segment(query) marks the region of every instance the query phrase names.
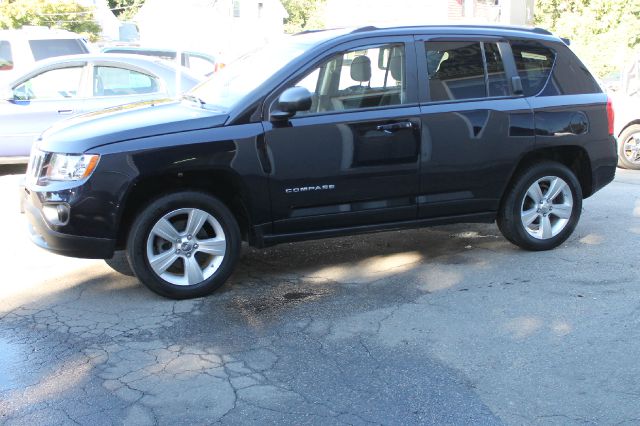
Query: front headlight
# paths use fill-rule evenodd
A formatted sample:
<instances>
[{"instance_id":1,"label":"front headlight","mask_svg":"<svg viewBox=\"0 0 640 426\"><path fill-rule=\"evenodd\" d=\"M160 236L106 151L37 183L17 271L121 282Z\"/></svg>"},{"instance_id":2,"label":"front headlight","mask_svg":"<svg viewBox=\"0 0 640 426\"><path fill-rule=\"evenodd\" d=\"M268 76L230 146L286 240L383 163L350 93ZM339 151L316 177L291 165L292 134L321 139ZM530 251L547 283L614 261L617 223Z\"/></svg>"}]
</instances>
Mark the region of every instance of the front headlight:
<instances>
[{"instance_id":1,"label":"front headlight","mask_svg":"<svg viewBox=\"0 0 640 426\"><path fill-rule=\"evenodd\" d=\"M92 154L79 154L81 155L72 154L52 153L47 165L44 178L49 181L75 181L84 179L89 177L95 168L98 162L100 156Z\"/></svg>"}]
</instances>

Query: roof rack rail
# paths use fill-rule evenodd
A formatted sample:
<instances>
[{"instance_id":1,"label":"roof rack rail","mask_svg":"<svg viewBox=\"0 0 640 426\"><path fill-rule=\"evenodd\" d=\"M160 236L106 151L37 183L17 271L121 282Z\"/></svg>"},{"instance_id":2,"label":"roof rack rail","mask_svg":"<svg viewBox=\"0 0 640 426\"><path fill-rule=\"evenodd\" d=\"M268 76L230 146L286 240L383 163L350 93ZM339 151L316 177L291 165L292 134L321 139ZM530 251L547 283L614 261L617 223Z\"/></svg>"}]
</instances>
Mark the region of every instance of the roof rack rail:
<instances>
[{"instance_id":1,"label":"roof rack rail","mask_svg":"<svg viewBox=\"0 0 640 426\"><path fill-rule=\"evenodd\" d=\"M536 27L532 29L532 32L540 34L551 35L553 35L553 33L548 30L538 27Z\"/></svg>"},{"instance_id":2,"label":"roof rack rail","mask_svg":"<svg viewBox=\"0 0 640 426\"><path fill-rule=\"evenodd\" d=\"M355 33L370 31L378 30L379 28L375 26L364 26L366 27L361 27L351 31L352 34Z\"/></svg>"},{"instance_id":3,"label":"roof rack rail","mask_svg":"<svg viewBox=\"0 0 640 426\"><path fill-rule=\"evenodd\" d=\"M308 34L321 32L328 31L328 29L309 29L311 30L306 30L295 33L294 36Z\"/></svg>"}]
</instances>

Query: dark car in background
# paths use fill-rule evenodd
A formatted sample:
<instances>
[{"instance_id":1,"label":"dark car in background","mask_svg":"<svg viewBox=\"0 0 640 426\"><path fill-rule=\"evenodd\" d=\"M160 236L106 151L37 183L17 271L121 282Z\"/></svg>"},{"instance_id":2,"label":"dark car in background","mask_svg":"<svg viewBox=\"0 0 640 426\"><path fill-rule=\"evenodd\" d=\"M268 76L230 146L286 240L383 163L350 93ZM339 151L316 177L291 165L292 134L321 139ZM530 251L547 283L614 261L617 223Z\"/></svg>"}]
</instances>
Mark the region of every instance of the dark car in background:
<instances>
[{"instance_id":1,"label":"dark car in background","mask_svg":"<svg viewBox=\"0 0 640 426\"><path fill-rule=\"evenodd\" d=\"M200 297L223 285L235 267L243 240L256 247L301 240L459 222L494 222L508 240L527 250L546 250L559 246L571 235L582 213L582 201L613 180L617 165L611 103L586 68L562 41L544 30L470 26L429 26L421 27L317 31L293 36L243 57L192 90L184 100L102 112L75 118L45 132L32 153L22 196L33 242L47 249L71 257L110 258L116 250L126 250L128 261L140 281L157 293L174 298Z\"/></svg>"}]
</instances>

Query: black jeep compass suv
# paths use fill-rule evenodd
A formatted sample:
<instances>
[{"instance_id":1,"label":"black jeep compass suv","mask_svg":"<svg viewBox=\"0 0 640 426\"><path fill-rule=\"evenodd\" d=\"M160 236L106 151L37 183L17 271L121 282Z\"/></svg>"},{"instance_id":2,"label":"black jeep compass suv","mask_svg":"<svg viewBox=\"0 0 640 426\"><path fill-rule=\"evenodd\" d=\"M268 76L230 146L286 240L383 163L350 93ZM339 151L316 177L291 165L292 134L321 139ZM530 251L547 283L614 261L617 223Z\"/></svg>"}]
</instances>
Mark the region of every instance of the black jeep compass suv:
<instances>
[{"instance_id":1,"label":"black jeep compass suv","mask_svg":"<svg viewBox=\"0 0 640 426\"><path fill-rule=\"evenodd\" d=\"M126 250L128 261L140 281L159 294L176 299L206 295L226 282L237 261L243 239L260 248L282 242L447 223L496 221L506 239L527 250L553 249L569 237L580 218L582 201L614 179L617 158L611 104L589 72L563 41L540 29L468 26L429 26L308 32L288 37L239 59L177 101L151 102L123 106L71 119L46 131L33 149L22 199L34 243L61 255L110 259L116 250Z\"/></svg>"}]
</instances>

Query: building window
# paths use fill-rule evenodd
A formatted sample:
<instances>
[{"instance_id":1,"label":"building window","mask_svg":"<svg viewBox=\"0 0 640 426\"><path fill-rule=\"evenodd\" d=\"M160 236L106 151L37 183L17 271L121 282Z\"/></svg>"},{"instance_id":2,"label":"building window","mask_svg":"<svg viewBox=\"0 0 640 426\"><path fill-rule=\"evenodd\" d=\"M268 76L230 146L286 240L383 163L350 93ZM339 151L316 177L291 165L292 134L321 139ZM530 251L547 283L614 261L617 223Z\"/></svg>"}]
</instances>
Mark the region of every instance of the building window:
<instances>
[{"instance_id":1,"label":"building window","mask_svg":"<svg viewBox=\"0 0 640 426\"><path fill-rule=\"evenodd\" d=\"M233 3L233 17L238 18L240 17L240 1L238 0L234 0Z\"/></svg>"}]
</instances>

